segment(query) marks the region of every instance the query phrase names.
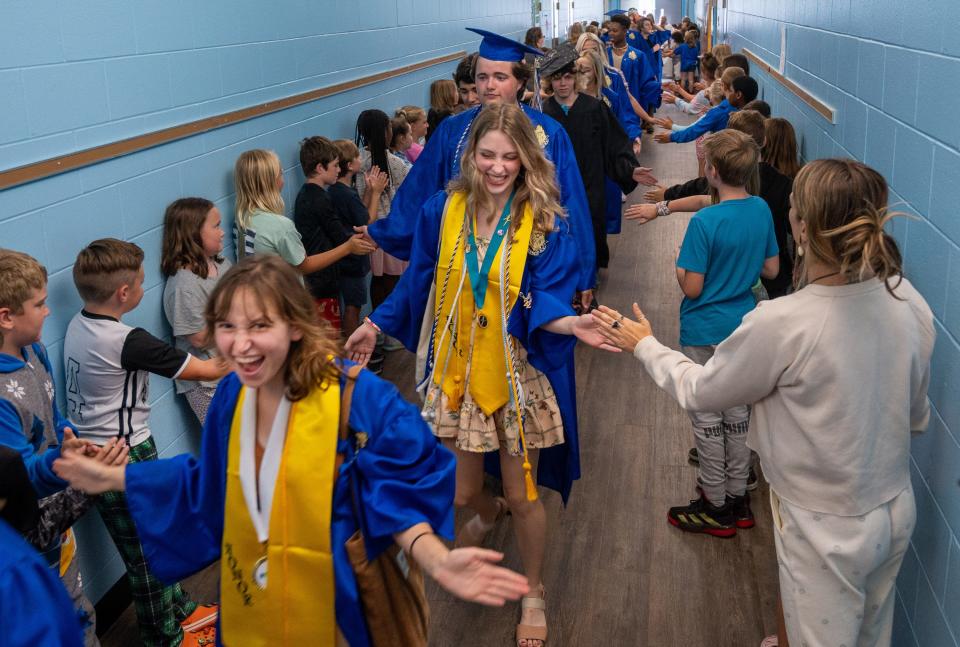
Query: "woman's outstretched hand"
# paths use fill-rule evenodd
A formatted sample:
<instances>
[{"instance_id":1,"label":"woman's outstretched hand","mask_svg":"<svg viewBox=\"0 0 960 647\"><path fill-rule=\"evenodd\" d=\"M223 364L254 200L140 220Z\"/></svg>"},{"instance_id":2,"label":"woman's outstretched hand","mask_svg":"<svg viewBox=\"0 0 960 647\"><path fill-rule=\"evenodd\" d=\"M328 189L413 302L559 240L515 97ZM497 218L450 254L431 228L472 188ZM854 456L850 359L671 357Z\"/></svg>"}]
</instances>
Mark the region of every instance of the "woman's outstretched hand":
<instances>
[{"instance_id":1,"label":"woman's outstretched hand","mask_svg":"<svg viewBox=\"0 0 960 647\"><path fill-rule=\"evenodd\" d=\"M363 322L348 339L345 344L345 350L351 360L363 366L366 366L376 346L377 332L369 323Z\"/></svg>"},{"instance_id":2,"label":"woman's outstretched hand","mask_svg":"<svg viewBox=\"0 0 960 647\"><path fill-rule=\"evenodd\" d=\"M516 600L529 592L529 585L526 577L508 569L495 565L503 559L503 553L485 549L471 547L455 549L449 552L433 571L432 576L442 587L454 595L462 599L490 606L503 606L507 600Z\"/></svg>"},{"instance_id":3,"label":"woman's outstretched hand","mask_svg":"<svg viewBox=\"0 0 960 647\"><path fill-rule=\"evenodd\" d=\"M650 324L636 303L633 303L633 311L637 321L632 320L612 309L602 305L591 313L597 324L597 329L608 344L632 353L636 346L643 338L653 335Z\"/></svg>"},{"instance_id":4,"label":"woman's outstretched hand","mask_svg":"<svg viewBox=\"0 0 960 647\"><path fill-rule=\"evenodd\" d=\"M620 348L610 344L607 340L601 333L597 320L590 314L584 314L576 317L572 323L572 333L580 340L593 347L613 352L620 352Z\"/></svg>"}]
</instances>

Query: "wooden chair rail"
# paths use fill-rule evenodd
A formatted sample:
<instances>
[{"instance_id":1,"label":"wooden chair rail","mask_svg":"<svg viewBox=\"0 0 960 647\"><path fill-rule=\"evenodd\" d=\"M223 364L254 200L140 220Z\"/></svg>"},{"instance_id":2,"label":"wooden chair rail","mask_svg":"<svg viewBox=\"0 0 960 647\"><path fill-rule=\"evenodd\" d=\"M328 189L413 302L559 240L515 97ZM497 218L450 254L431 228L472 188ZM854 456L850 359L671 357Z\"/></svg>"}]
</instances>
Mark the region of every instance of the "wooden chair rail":
<instances>
[{"instance_id":1,"label":"wooden chair rail","mask_svg":"<svg viewBox=\"0 0 960 647\"><path fill-rule=\"evenodd\" d=\"M286 109L393 78L429 67L458 60L465 56L465 50L453 53L371 75L252 106L163 129L9 169L0 172L0 190L9 188L94 164L163 144Z\"/></svg>"},{"instance_id":2,"label":"wooden chair rail","mask_svg":"<svg viewBox=\"0 0 960 647\"><path fill-rule=\"evenodd\" d=\"M837 113L836 109L826 104L811 94L805 89L787 77L748 49L743 48L742 53L751 61L751 65L757 66L784 86L832 124L837 124Z\"/></svg>"}]
</instances>

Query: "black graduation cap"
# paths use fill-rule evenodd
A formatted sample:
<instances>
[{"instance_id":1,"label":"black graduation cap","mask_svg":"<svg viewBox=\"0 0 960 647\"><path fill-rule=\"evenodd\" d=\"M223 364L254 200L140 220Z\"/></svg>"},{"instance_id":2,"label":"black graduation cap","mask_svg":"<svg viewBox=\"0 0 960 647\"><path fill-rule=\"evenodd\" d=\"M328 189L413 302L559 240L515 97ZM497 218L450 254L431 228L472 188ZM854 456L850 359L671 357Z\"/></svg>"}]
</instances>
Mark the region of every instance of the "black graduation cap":
<instances>
[{"instance_id":1,"label":"black graduation cap","mask_svg":"<svg viewBox=\"0 0 960 647\"><path fill-rule=\"evenodd\" d=\"M525 54L529 53L539 57L545 55L542 51L489 31L475 28L466 28L467 30L478 34L483 37L478 52L481 57L494 61L516 62L523 61Z\"/></svg>"},{"instance_id":2,"label":"black graduation cap","mask_svg":"<svg viewBox=\"0 0 960 647\"><path fill-rule=\"evenodd\" d=\"M575 47L569 43L563 43L549 52L540 63L540 73L541 77L547 77L551 76L577 60L580 56Z\"/></svg>"}]
</instances>

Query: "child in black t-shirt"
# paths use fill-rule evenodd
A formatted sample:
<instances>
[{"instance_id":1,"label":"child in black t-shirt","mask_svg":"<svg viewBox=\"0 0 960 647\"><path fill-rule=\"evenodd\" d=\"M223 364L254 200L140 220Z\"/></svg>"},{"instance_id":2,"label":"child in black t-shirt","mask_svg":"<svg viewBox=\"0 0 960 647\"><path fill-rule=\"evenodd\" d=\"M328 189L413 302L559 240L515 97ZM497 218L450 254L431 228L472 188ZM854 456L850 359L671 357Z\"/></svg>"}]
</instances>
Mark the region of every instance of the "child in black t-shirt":
<instances>
[{"instance_id":1,"label":"child in black t-shirt","mask_svg":"<svg viewBox=\"0 0 960 647\"><path fill-rule=\"evenodd\" d=\"M327 138L315 136L304 139L301 143L300 161L306 180L295 200L293 220L307 254L311 255L329 251L350 239L351 227L341 219L331 200L328 189L336 183L340 172L338 148ZM314 298L320 316L339 331L341 326L340 299L340 276L341 266L339 262L305 276L305 283Z\"/></svg>"},{"instance_id":2,"label":"child in black t-shirt","mask_svg":"<svg viewBox=\"0 0 960 647\"><path fill-rule=\"evenodd\" d=\"M328 189L328 194L341 222L353 232L352 228L366 225L376 219L380 196L386 187L388 180L387 175L374 165L365 175L365 192L362 200L353 185L354 177L362 166L359 149L351 140L335 140L333 144L338 148L339 164L339 178ZM339 261L339 278L341 299L343 303L343 331L347 337L359 326L360 311L368 299L367 276L370 271L369 257L352 255Z\"/></svg>"}]
</instances>

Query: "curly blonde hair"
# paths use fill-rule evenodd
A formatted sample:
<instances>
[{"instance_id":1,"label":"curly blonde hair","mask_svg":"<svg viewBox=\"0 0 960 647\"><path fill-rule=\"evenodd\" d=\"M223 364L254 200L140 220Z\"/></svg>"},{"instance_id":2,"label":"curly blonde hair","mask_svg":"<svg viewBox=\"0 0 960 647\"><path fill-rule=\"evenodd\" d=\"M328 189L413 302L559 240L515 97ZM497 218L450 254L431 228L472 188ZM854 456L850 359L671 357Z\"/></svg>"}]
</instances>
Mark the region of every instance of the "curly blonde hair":
<instances>
[{"instance_id":1,"label":"curly blonde hair","mask_svg":"<svg viewBox=\"0 0 960 647\"><path fill-rule=\"evenodd\" d=\"M554 229L555 217L564 215L563 208L560 203L560 194L555 177L555 167L545 156L529 119L518 105L503 103L484 107L474 122L466 149L461 162L461 175L448 184L448 191L467 193L467 213L476 213L478 209L493 212L493 200L485 186L482 174L476 168L475 153L479 141L489 132L498 131L507 136L515 146L521 162L521 169L515 183L514 213L523 213L524 207L529 203L534 219L534 227L545 232ZM519 217L511 220L512 231L519 225Z\"/></svg>"},{"instance_id":2,"label":"curly blonde hair","mask_svg":"<svg viewBox=\"0 0 960 647\"><path fill-rule=\"evenodd\" d=\"M328 323L317 316L314 301L300 281L300 277L294 268L277 255L264 254L245 257L223 275L210 295L204 313L208 335L212 338L217 323L227 319L233 300L243 291L253 296L264 314L272 313L303 333L301 339L292 343L283 370L287 397L292 401L303 399L313 388L326 388L334 380L338 379L339 369L335 361L341 354L338 337Z\"/></svg>"}]
</instances>

